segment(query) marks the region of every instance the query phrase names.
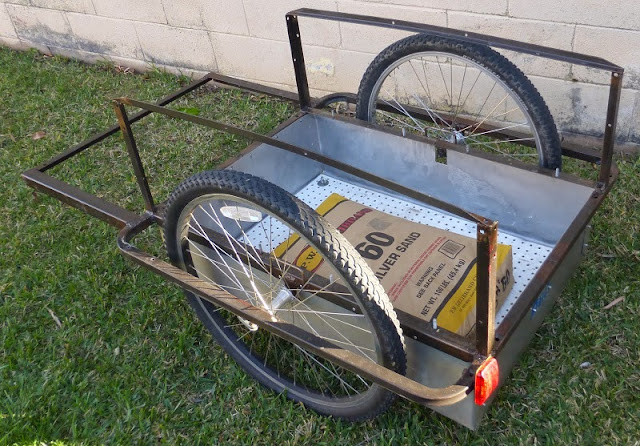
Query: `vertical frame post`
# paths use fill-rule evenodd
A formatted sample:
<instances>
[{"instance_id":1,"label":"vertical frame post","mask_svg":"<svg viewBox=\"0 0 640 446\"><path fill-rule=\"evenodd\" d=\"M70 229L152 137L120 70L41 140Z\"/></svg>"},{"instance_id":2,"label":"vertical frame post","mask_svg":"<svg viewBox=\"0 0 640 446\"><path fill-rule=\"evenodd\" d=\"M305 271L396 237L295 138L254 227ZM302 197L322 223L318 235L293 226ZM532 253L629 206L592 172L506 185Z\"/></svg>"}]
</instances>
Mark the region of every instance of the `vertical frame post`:
<instances>
[{"instance_id":1,"label":"vertical frame post","mask_svg":"<svg viewBox=\"0 0 640 446\"><path fill-rule=\"evenodd\" d=\"M611 72L610 88L605 127L601 166L598 181L603 186L608 185L614 147L618 110L621 93L623 72Z\"/></svg>"},{"instance_id":2,"label":"vertical frame post","mask_svg":"<svg viewBox=\"0 0 640 446\"><path fill-rule=\"evenodd\" d=\"M146 209L152 212L156 211L153 199L144 170L136 143L133 137L129 119L123 104L114 100L113 105L120 127L127 149L131 161L138 185L142 194Z\"/></svg>"},{"instance_id":3,"label":"vertical frame post","mask_svg":"<svg viewBox=\"0 0 640 446\"><path fill-rule=\"evenodd\" d=\"M497 222L485 220L477 224L477 271L476 294L476 347L480 355L489 356L493 348L495 337L496 288L497 252Z\"/></svg>"},{"instance_id":4,"label":"vertical frame post","mask_svg":"<svg viewBox=\"0 0 640 446\"><path fill-rule=\"evenodd\" d=\"M309 89L301 40L298 19L296 15L287 14L286 16L287 26L295 73L296 80L298 91L300 106L302 110L308 109L311 105Z\"/></svg>"}]
</instances>

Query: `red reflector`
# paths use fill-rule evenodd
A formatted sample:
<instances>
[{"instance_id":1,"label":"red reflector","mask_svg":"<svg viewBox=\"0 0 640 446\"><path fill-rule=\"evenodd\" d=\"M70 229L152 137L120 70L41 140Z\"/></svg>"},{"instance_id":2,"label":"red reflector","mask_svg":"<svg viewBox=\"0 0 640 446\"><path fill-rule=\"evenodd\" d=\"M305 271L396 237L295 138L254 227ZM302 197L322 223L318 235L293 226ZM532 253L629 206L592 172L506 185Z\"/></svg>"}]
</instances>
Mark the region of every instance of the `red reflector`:
<instances>
[{"instance_id":1,"label":"red reflector","mask_svg":"<svg viewBox=\"0 0 640 446\"><path fill-rule=\"evenodd\" d=\"M475 376L475 404L482 405L487 401L493 392L497 389L499 381L499 366L497 360L490 355L477 370Z\"/></svg>"}]
</instances>

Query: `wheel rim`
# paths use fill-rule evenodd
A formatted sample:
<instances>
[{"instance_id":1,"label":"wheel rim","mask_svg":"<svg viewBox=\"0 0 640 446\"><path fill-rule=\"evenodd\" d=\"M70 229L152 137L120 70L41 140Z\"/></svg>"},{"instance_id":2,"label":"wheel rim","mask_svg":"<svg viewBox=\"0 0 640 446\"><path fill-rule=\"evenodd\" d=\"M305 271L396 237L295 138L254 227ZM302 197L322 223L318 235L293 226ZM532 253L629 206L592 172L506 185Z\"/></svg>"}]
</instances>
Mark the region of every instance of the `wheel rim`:
<instances>
[{"instance_id":1,"label":"wheel rim","mask_svg":"<svg viewBox=\"0 0 640 446\"><path fill-rule=\"evenodd\" d=\"M277 247L281 247L280 252L293 251L308 244L313 249L314 243L267 209L241 198L225 194L207 194L192 201L183 209L178 220L178 239L181 243L180 260L183 268L203 279L217 284L230 293L268 311L274 320L288 323L378 363L383 359L373 324L357 302L354 312L332 302L338 295L347 292L354 294L346 280L319 249L312 250L323 259L323 267L298 278L305 280L301 285L290 278L300 273L286 260L287 254L273 254ZM310 395L325 399L350 401L361 398L373 386L370 382L266 331L224 310L216 309L217 317L225 321L224 334L244 351L250 361L269 371L290 390L304 392L307 399ZM294 247L293 240L297 237L298 241ZM280 243L289 240L289 245Z\"/></svg>"},{"instance_id":2,"label":"wheel rim","mask_svg":"<svg viewBox=\"0 0 640 446\"><path fill-rule=\"evenodd\" d=\"M489 69L463 56L445 52L426 51L407 55L395 61L384 70L373 87L367 106L368 120L421 135L500 155L517 161L544 164L544 154L539 134L527 107L520 98L505 82ZM392 112L377 109L378 103L386 105Z\"/></svg>"}]
</instances>

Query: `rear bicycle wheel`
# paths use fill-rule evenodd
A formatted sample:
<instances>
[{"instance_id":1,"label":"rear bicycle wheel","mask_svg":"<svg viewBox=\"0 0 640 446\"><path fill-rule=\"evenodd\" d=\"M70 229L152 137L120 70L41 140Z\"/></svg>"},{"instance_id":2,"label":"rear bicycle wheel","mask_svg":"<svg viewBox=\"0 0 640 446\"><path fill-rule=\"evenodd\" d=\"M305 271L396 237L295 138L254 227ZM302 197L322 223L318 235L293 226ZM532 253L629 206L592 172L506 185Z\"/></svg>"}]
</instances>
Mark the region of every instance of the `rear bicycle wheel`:
<instances>
[{"instance_id":1,"label":"rear bicycle wheel","mask_svg":"<svg viewBox=\"0 0 640 446\"><path fill-rule=\"evenodd\" d=\"M561 151L560 140L551 113L539 93L530 81L514 64L489 47L431 35L419 34L401 40L389 46L378 55L366 70L359 87L356 114L357 118L452 143L490 152L508 159L537 163L544 168L561 168Z\"/></svg>"},{"instance_id":2,"label":"rear bicycle wheel","mask_svg":"<svg viewBox=\"0 0 640 446\"><path fill-rule=\"evenodd\" d=\"M371 271L341 234L330 227L310 208L277 186L247 174L231 171L211 171L195 175L179 185L168 201L165 223L165 238L170 259L176 265L204 280L214 282L233 295L269 312L274 320L289 324L404 375L406 364L403 339L397 319L386 294ZM251 376L262 384L323 414L351 420L362 420L374 417L388 408L396 395L253 324L188 293L189 301L199 317L225 351ZM294 250L301 250L312 259L314 267L307 267L304 259L286 260Z\"/></svg>"}]
</instances>

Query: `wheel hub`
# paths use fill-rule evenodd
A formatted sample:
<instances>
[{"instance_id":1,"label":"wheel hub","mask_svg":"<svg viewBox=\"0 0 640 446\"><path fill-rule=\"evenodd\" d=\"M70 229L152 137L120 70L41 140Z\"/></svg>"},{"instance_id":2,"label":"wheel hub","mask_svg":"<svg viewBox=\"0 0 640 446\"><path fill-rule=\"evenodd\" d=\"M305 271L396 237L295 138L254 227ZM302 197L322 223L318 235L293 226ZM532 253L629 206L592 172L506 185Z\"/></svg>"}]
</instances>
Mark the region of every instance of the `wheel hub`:
<instances>
[{"instance_id":1,"label":"wheel hub","mask_svg":"<svg viewBox=\"0 0 640 446\"><path fill-rule=\"evenodd\" d=\"M289 289L285 287L281 287L277 294L272 298L270 306L267 310L272 314L284 305L290 300L294 299L294 295L292 293ZM260 328L256 324L244 318L238 317L238 319L249 331L254 332Z\"/></svg>"},{"instance_id":2,"label":"wheel hub","mask_svg":"<svg viewBox=\"0 0 640 446\"><path fill-rule=\"evenodd\" d=\"M446 139L447 142L454 144L464 145L466 143L466 139L464 135L461 131L456 130L452 130L454 131L451 131Z\"/></svg>"}]
</instances>

